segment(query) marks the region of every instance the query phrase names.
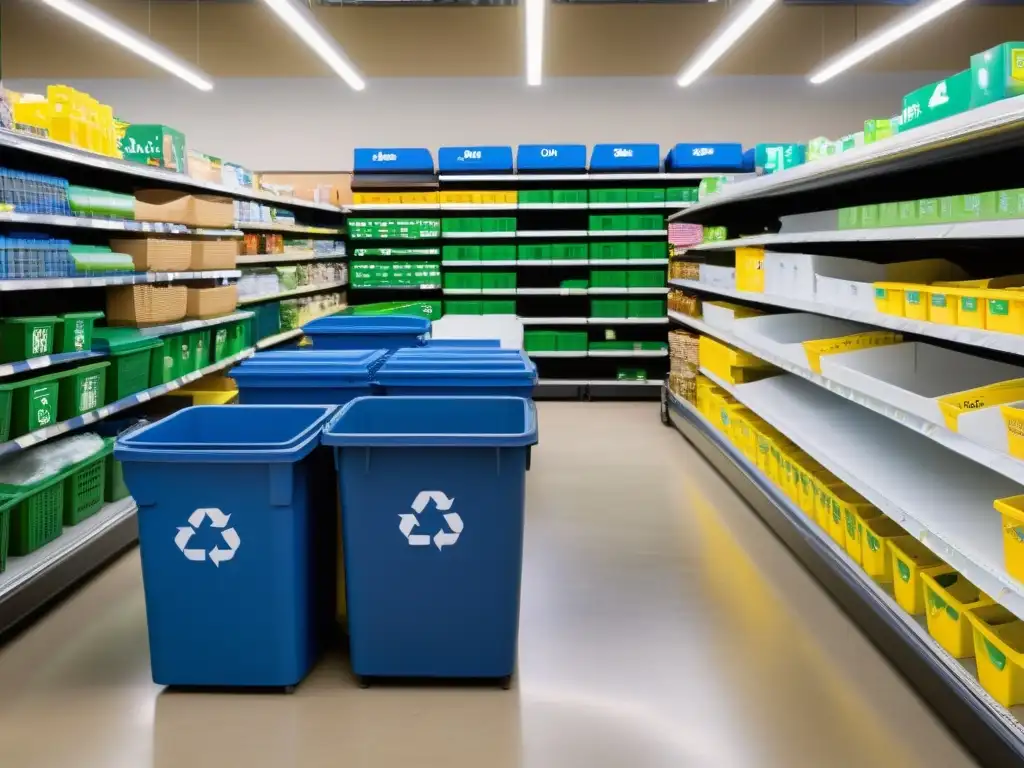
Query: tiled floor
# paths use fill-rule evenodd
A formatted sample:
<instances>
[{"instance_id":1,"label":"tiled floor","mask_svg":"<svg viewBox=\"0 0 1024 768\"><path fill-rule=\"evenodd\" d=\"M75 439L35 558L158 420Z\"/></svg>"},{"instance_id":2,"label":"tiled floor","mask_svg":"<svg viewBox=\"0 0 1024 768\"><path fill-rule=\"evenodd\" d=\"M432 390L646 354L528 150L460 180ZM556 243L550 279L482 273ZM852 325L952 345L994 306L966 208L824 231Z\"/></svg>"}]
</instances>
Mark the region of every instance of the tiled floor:
<instances>
[{"instance_id":1,"label":"tiled floor","mask_svg":"<svg viewBox=\"0 0 1024 768\"><path fill-rule=\"evenodd\" d=\"M340 657L327 658L294 695L166 693L150 682L143 595L137 551L129 554L0 651L0 766L23 768L286 768L718 768L957 767L973 764L945 729L736 495L675 431L659 425L656 404L545 403L541 406L541 439L528 480L528 511L518 678L512 691L483 688L355 688Z\"/></svg>"}]
</instances>

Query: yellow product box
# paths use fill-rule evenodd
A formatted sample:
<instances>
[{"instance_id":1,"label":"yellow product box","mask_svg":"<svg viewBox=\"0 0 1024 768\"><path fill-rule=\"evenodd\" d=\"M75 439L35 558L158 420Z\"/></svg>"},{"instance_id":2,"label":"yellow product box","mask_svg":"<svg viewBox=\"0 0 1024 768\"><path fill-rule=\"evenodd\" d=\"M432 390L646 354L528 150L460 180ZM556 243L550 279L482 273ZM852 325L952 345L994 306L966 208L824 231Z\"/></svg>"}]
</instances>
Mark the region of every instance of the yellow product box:
<instances>
[{"instance_id":1,"label":"yellow product box","mask_svg":"<svg viewBox=\"0 0 1024 768\"><path fill-rule=\"evenodd\" d=\"M507 191L502 194L504 194L504 198L503 202L508 203L518 203L518 191Z\"/></svg>"},{"instance_id":2,"label":"yellow product box","mask_svg":"<svg viewBox=\"0 0 1024 768\"><path fill-rule=\"evenodd\" d=\"M723 400L718 408L716 425L726 436L731 438L732 430L732 420L737 413L742 414L746 410L744 406L734 402L728 402Z\"/></svg>"},{"instance_id":3,"label":"yellow product box","mask_svg":"<svg viewBox=\"0 0 1024 768\"><path fill-rule=\"evenodd\" d=\"M753 460L754 450L754 430L751 424L751 420L755 416L748 409L733 411L730 426L730 439L743 455Z\"/></svg>"},{"instance_id":4,"label":"yellow product box","mask_svg":"<svg viewBox=\"0 0 1024 768\"><path fill-rule=\"evenodd\" d=\"M842 481L837 478L834 483L818 478L815 484L814 513L814 518L825 532L830 532L830 526L835 490L847 487Z\"/></svg>"},{"instance_id":5,"label":"yellow product box","mask_svg":"<svg viewBox=\"0 0 1024 768\"><path fill-rule=\"evenodd\" d=\"M925 608L923 583L920 577L922 573L936 573L946 565L916 537L908 536L890 538L887 543L892 557L893 589L897 603L906 611L913 615L924 614Z\"/></svg>"},{"instance_id":6,"label":"yellow product box","mask_svg":"<svg viewBox=\"0 0 1024 768\"><path fill-rule=\"evenodd\" d=\"M798 459L794 459L797 471L797 498L796 502L800 509L811 518L814 519L814 484L816 475L825 471L810 455L805 454Z\"/></svg>"},{"instance_id":7,"label":"yellow product box","mask_svg":"<svg viewBox=\"0 0 1024 768\"><path fill-rule=\"evenodd\" d=\"M858 565L862 564L862 547L866 521L881 516L881 511L858 494L852 493L845 495L839 499L843 512L843 519L845 530L844 545L847 553Z\"/></svg>"},{"instance_id":8,"label":"yellow product box","mask_svg":"<svg viewBox=\"0 0 1024 768\"><path fill-rule=\"evenodd\" d=\"M1004 290L988 290L983 292L982 297L985 301L985 329L992 331L1013 334L1024 334L1024 289L1006 289Z\"/></svg>"},{"instance_id":9,"label":"yellow product box","mask_svg":"<svg viewBox=\"0 0 1024 768\"><path fill-rule=\"evenodd\" d=\"M921 578L924 585L927 627L930 634L943 648L956 658L966 658L975 655L971 624L966 611L994 603L991 598L951 567L945 566L928 573L922 573Z\"/></svg>"},{"instance_id":10,"label":"yellow product box","mask_svg":"<svg viewBox=\"0 0 1024 768\"><path fill-rule=\"evenodd\" d=\"M789 451L797 450L796 446L786 438L780 434L772 438L769 451L768 470L768 478L781 489L785 491L784 468L785 456Z\"/></svg>"},{"instance_id":11,"label":"yellow product box","mask_svg":"<svg viewBox=\"0 0 1024 768\"><path fill-rule=\"evenodd\" d=\"M897 316L904 316L904 292L907 288L918 289L920 285L910 283L879 282L874 283L876 308L879 312Z\"/></svg>"},{"instance_id":12,"label":"yellow product box","mask_svg":"<svg viewBox=\"0 0 1024 768\"><path fill-rule=\"evenodd\" d=\"M866 574L879 583L891 583L893 579L892 557L888 547L888 541L897 537L907 537L906 531L893 520L884 516L877 516L863 520L864 527L861 543L861 558L860 562Z\"/></svg>"},{"instance_id":13,"label":"yellow product box","mask_svg":"<svg viewBox=\"0 0 1024 768\"><path fill-rule=\"evenodd\" d=\"M478 202L474 197L480 193L467 192L465 191L443 191L439 193L439 202L442 204L470 204Z\"/></svg>"},{"instance_id":14,"label":"yellow product box","mask_svg":"<svg viewBox=\"0 0 1024 768\"><path fill-rule=\"evenodd\" d=\"M439 192L424 192L408 193L404 192L399 194L400 202L404 204L437 204L439 201Z\"/></svg>"},{"instance_id":15,"label":"yellow product box","mask_svg":"<svg viewBox=\"0 0 1024 768\"><path fill-rule=\"evenodd\" d=\"M1019 459L1024 459L1024 407L1019 407L1015 405L1002 405L1001 412L1007 433L1008 446L1010 455Z\"/></svg>"},{"instance_id":16,"label":"yellow product box","mask_svg":"<svg viewBox=\"0 0 1024 768\"><path fill-rule=\"evenodd\" d=\"M808 470L808 487L805 492L802 487L802 494L806 492L808 494L806 498L802 495L801 500L801 509L813 520L818 523L820 519L825 519L826 499L829 510L831 506L830 495L832 489L844 485L841 480L829 471L815 462ZM819 506L822 512L819 516ZM822 497L819 502L819 493Z\"/></svg>"},{"instance_id":17,"label":"yellow product box","mask_svg":"<svg viewBox=\"0 0 1024 768\"><path fill-rule=\"evenodd\" d=\"M943 416L947 428L954 432L958 431L958 417L965 413L1024 400L1024 379L1013 379L1007 381L955 393L938 398L938 404Z\"/></svg>"},{"instance_id":18,"label":"yellow product box","mask_svg":"<svg viewBox=\"0 0 1024 768\"><path fill-rule=\"evenodd\" d=\"M360 204L375 205L398 204L402 202L400 193L382 193L376 192L374 193L353 193L353 204Z\"/></svg>"},{"instance_id":19,"label":"yellow product box","mask_svg":"<svg viewBox=\"0 0 1024 768\"><path fill-rule=\"evenodd\" d=\"M1010 707L1024 703L1024 622L998 603L970 609L967 614L972 626L974 646L979 681L985 690L1003 706Z\"/></svg>"},{"instance_id":20,"label":"yellow product box","mask_svg":"<svg viewBox=\"0 0 1024 768\"><path fill-rule=\"evenodd\" d=\"M769 434L758 430L755 434L755 462L758 469L767 477L771 480L770 471L770 462L773 445L773 441Z\"/></svg>"},{"instance_id":21,"label":"yellow product box","mask_svg":"<svg viewBox=\"0 0 1024 768\"><path fill-rule=\"evenodd\" d=\"M994 501L994 507L1002 516L1004 562L1007 572L1015 579L1024 582L1024 494Z\"/></svg>"},{"instance_id":22,"label":"yellow product box","mask_svg":"<svg viewBox=\"0 0 1024 768\"><path fill-rule=\"evenodd\" d=\"M735 249L736 285L737 290L756 292L764 292L765 281L764 264L764 248L754 248L742 247Z\"/></svg>"},{"instance_id":23,"label":"yellow product box","mask_svg":"<svg viewBox=\"0 0 1024 768\"><path fill-rule=\"evenodd\" d=\"M903 315L909 319L925 321L929 320L929 310L930 298L929 287L924 285L908 286L903 290L903 298L904 302Z\"/></svg>"},{"instance_id":24,"label":"yellow product box","mask_svg":"<svg viewBox=\"0 0 1024 768\"><path fill-rule=\"evenodd\" d=\"M828 489L828 500L830 507L827 518L827 530L830 536L835 542L849 551L849 546L847 540L847 532L846 516L854 511L868 514L868 510L873 508L865 499L847 485L843 484ZM857 558L859 562L859 552Z\"/></svg>"},{"instance_id":25,"label":"yellow product box","mask_svg":"<svg viewBox=\"0 0 1024 768\"><path fill-rule=\"evenodd\" d=\"M958 308L962 292L956 287L942 287L942 284L936 284L929 287L929 302L928 315L931 322L949 325L958 325Z\"/></svg>"},{"instance_id":26,"label":"yellow product box","mask_svg":"<svg viewBox=\"0 0 1024 768\"><path fill-rule=\"evenodd\" d=\"M957 326L979 329L984 329L986 320L985 302L982 297L983 289L960 288L958 297Z\"/></svg>"},{"instance_id":27,"label":"yellow product box","mask_svg":"<svg viewBox=\"0 0 1024 768\"><path fill-rule=\"evenodd\" d=\"M890 331L883 331L879 330L847 335L842 337L802 342L802 346L807 357L809 367L816 373L821 373L821 357L826 355L839 354L856 350L901 343L903 339L901 334Z\"/></svg>"}]
</instances>

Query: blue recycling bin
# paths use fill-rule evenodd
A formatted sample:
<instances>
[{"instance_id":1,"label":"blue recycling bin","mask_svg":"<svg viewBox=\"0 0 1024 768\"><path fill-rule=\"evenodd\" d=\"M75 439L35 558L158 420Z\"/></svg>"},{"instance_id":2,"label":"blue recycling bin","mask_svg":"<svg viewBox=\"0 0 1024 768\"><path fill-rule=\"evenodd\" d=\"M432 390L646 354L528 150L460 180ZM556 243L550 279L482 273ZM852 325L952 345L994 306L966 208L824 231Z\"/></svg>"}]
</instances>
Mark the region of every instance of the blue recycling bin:
<instances>
[{"instance_id":1,"label":"blue recycling bin","mask_svg":"<svg viewBox=\"0 0 1024 768\"><path fill-rule=\"evenodd\" d=\"M324 579L333 542L318 546L317 509L309 485L323 427L337 409L332 406L231 406L191 407L118 439L114 454L123 465L125 481L138 506L139 534L153 679L157 684L183 686L291 687L301 681L312 666L325 638L323 628L329 624L330 597L317 582Z\"/></svg>"},{"instance_id":2,"label":"blue recycling bin","mask_svg":"<svg viewBox=\"0 0 1024 768\"><path fill-rule=\"evenodd\" d=\"M530 398L537 381L536 365L521 354L500 356L456 354L452 355L433 354L418 356L407 355L388 360L375 372L374 379L386 395L499 395Z\"/></svg>"},{"instance_id":3,"label":"blue recycling bin","mask_svg":"<svg viewBox=\"0 0 1024 768\"><path fill-rule=\"evenodd\" d=\"M239 403L247 405L260 404L326 404L341 405L356 397L374 394L373 374L387 357L387 350L335 350L312 352L300 351L260 353L233 368L228 375L235 380L239 391Z\"/></svg>"},{"instance_id":4,"label":"blue recycling bin","mask_svg":"<svg viewBox=\"0 0 1024 768\"><path fill-rule=\"evenodd\" d=\"M422 317L398 315L334 315L315 320L302 327L303 333L310 341L315 350L358 350L394 349L422 345L430 328L430 320Z\"/></svg>"},{"instance_id":5,"label":"blue recycling bin","mask_svg":"<svg viewBox=\"0 0 1024 768\"><path fill-rule=\"evenodd\" d=\"M351 661L354 673L360 677L507 678L515 669L523 538L526 452L537 440L536 410L529 400L507 397L373 397L356 399L344 406L324 431L324 444L334 446L340 481Z\"/></svg>"}]
</instances>

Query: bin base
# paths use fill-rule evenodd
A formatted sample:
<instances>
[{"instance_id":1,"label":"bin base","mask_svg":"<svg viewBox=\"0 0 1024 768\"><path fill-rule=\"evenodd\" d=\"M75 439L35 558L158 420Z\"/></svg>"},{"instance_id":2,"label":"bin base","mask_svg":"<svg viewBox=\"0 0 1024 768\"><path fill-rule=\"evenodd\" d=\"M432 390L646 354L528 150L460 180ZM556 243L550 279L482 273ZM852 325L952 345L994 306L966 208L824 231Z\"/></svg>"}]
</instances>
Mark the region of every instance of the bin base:
<instances>
[{"instance_id":1,"label":"bin base","mask_svg":"<svg viewBox=\"0 0 1024 768\"><path fill-rule=\"evenodd\" d=\"M367 689L374 685L398 686L407 687L443 686L448 687L490 687L496 684L504 690L511 690L514 675L508 675L496 678L472 678L458 677L446 678L400 677L378 677L353 674L356 684L361 689Z\"/></svg>"}]
</instances>

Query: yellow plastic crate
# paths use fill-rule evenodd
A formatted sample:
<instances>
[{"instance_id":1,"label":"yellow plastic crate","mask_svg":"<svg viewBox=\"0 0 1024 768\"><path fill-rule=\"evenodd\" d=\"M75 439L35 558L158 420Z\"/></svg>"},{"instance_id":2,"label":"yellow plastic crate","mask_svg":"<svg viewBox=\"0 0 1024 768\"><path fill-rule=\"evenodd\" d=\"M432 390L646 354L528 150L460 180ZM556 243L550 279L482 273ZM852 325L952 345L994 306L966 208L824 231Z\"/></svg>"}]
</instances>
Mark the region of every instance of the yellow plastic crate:
<instances>
[{"instance_id":1,"label":"yellow plastic crate","mask_svg":"<svg viewBox=\"0 0 1024 768\"><path fill-rule=\"evenodd\" d=\"M965 413L1014 402L1024 399L1024 379L1013 379L944 396L938 399L938 404L943 416L946 427L957 433L959 416Z\"/></svg>"},{"instance_id":2,"label":"yellow plastic crate","mask_svg":"<svg viewBox=\"0 0 1024 768\"><path fill-rule=\"evenodd\" d=\"M874 347L895 344L902 342L902 335L891 331L870 331L835 338L802 342L801 344L807 357L809 367L816 373L821 373L821 357L826 355L837 354Z\"/></svg>"},{"instance_id":3,"label":"yellow plastic crate","mask_svg":"<svg viewBox=\"0 0 1024 768\"><path fill-rule=\"evenodd\" d=\"M1024 703L1024 623L1007 609L997 603L972 609L967 612L968 618L972 625L974 646L979 681L985 690L1003 706L1009 707Z\"/></svg>"},{"instance_id":4,"label":"yellow plastic crate","mask_svg":"<svg viewBox=\"0 0 1024 768\"><path fill-rule=\"evenodd\" d=\"M772 440L769 435L758 430L755 434L755 463L757 467L764 475L770 479L770 471L769 466L772 447Z\"/></svg>"},{"instance_id":5,"label":"yellow plastic crate","mask_svg":"<svg viewBox=\"0 0 1024 768\"><path fill-rule=\"evenodd\" d=\"M400 202L406 204L437 204L439 201L439 192L418 192L414 193L408 192L399 193Z\"/></svg>"},{"instance_id":6,"label":"yellow plastic crate","mask_svg":"<svg viewBox=\"0 0 1024 768\"><path fill-rule=\"evenodd\" d=\"M794 460L797 470L797 504L801 510L814 520L815 475L825 470L812 458L805 454L798 460Z\"/></svg>"},{"instance_id":7,"label":"yellow plastic crate","mask_svg":"<svg viewBox=\"0 0 1024 768\"><path fill-rule=\"evenodd\" d=\"M445 192L439 192L439 202L443 204L447 203L452 204L471 204L479 201L475 198L479 193L463 191L447 191Z\"/></svg>"},{"instance_id":8,"label":"yellow plastic crate","mask_svg":"<svg viewBox=\"0 0 1024 768\"><path fill-rule=\"evenodd\" d=\"M928 315L931 322L950 325L957 325L960 294L959 290L955 288L943 288L933 284L929 289L929 304Z\"/></svg>"},{"instance_id":9,"label":"yellow plastic crate","mask_svg":"<svg viewBox=\"0 0 1024 768\"><path fill-rule=\"evenodd\" d=\"M835 542L849 551L847 540L847 530L846 517L849 510L866 511L873 508L862 496L845 484L829 488L829 499L830 507L827 518L827 530L830 536Z\"/></svg>"},{"instance_id":10,"label":"yellow plastic crate","mask_svg":"<svg viewBox=\"0 0 1024 768\"><path fill-rule=\"evenodd\" d=\"M966 658L975 655L971 624L966 611L994 603L991 598L951 567L945 566L932 572L922 573L921 578L924 585L927 627L930 634L943 648L956 658Z\"/></svg>"},{"instance_id":11,"label":"yellow plastic crate","mask_svg":"<svg viewBox=\"0 0 1024 768\"><path fill-rule=\"evenodd\" d=\"M1024 460L1024 408L1010 405L1005 405L1000 408L1007 434L1009 453L1016 458Z\"/></svg>"},{"instance_id":12,"label":"yellow plastic crate","mask_svg":"<svg viewBox=\"0 0 1024 768\"><path fill-rule=\"evenodd\" d=\"M717 416L716 425L726 436L731 438L732 420L736 414L745 411L745 407L739 404L734 401L730 402L723 399L717 410Z\"/></svg>"},{"instance_id":13,"label":"yellow plastic crate","mask_svg":"<svg viewBox=\"0 0 1024 768\"><path fill-rule=\"evenodd\" d=\"M1004 561L1007 572L1015 579L1024 582L1024 494L996 500L993 507L1002 515Z\"/></svg>"},{"instance_id":14,"label":"yellow plastic crate","mask_svg":"<svg viewBox=\"0 0 1024 768\"><path fill-rule=\"evenodd\" d=\"M929 317L930 294L927 286L923 285L906 286L903 292L903 296L904 306L903 315L909 319L928 321Z\"/></svg>"},{"instance_id":15,"label":"yellow plastic crate","mask_svg":"<svg viewBox=\"0 0 1024 768\"><path fill-rule=\"evenodd\" d=\"M878 311L887 314L898 316L904 316L904 291L909 287L916 290L919 286L915 284L884 282L874 283L875 293L875 303Z\"/></svg>"},{"instance_id":16,"label":"yellow plastic crate","mask_svg":"<svg viewBox=\"0 0 1024 768\"><path fill-rule=\"evenodd\" d=\"M957 312L957 325L977 329L985 329L985 302L982 296L983 289L972 289L964 288L959 291L959 300Z\"/></svg>"},{"instance_id":17,"label":"yellow plastic crate","mask_svg":"<svg viewBox=\"0 0 1024 768\"><path fill-rule=\"evenodd\" d=\"M726 370L731 367L746 367L757 368L769 367L769 364L757 357L737 349L708 336L701 336L699 340L698 354L699 364L716 373L721 370Z\"/></svg>"},{"instance_id":18,"label":"yellow plastic crate","mask_svg":"<svg viewBox=\"0 0 1024 768\"><path fill-rule=\"evenodd\" d=\"M353 203L358 204L374 204L378 205L385 204L398 204L403 202L401 194L396 193L353 193Z\"/></svg>"},{"instance_id":19,"label":"yellow plastic crate","mask_svg":"<svg viewBox=\"0 0 1024 768\"><path fill-rule=\"evenodd\" d=\"M504 194L504 203L518 203L518 191L505 191Z\"/></svg>"},{"instance_id":20,"label":"yellow plastic crate","mask_svg":"<svg viewBox=\"0 0 1024 768\"><path fill-rule=\"evenodd\" d=\"M1013 334L1024 334L1024 293L1019 289L1009 289L1005 290L987 290L982 296L985 300L985 329L992 331Z\"/></svg>"},{"instance_id":21,"label":"yellow plastic crate","mask_svg":"<svg viewBox=\"0 0 1024 768\"><path fill-rule=\"evenodd\" d=\"M834 483L829 483L818 477L815 484L814 518L825 532L829 532L835 489L845 487L844 483L837 478Z\"/></svg>"},{"instance_id":22,"label":"yellow plastic crate","mask_svg":"<svg viewBox=\"0 0 1024 768\"><path fill-rule=\"evenodd\" d=\"M755 418L753 413L746 409L732 413L730 428L730 438L732 442L744 456L753 461L754 457L754 430L751 424L751 419Z\"/></svg>"},{"instance_id":23,"label":"yellow plastic crate","mask_svg":"<svg viewBox=\"0 0 1024 768\"><path fill-rule=\"evenodd\" d=\"M747 248L735 248L736 284L737 290L756 292L764 292L765 279L764 270L764 248Z\"/></svg>"},{"instance_id":24,"label":"yellow plastic crate","mask_svg":"<svg viewBox=\"0 0 1024 768\"><path fill-rule=\"evenodd\" d=\"M167 392L170 397L190 397L193 405L223 405L231 403L237 399L238 393L237 386L234 380L229 377L217 374L211 374L178 389Z\"/></svg>"},{"instance_id":25,"label":"yellow plastic crate","mask_svg":"<svg viewBox=\"0 0 1024 768\"><path fill-rule=\"evenodd\" d=\"M945 566L942 560L917 539L910 535L901 537L892 537L887 542L892 558L893 585L894 595L899 605L910 614L917 615L925 612L923 583L920 577L922 573L934 573Z\"/></svg>"},{"instance_id":26,"label":"yellow plastic crate","mask_svg":"<svg viewBox=\"0 0 1024 768\"><path fill-rule=\"evenodd\" d=\"M906 532L896 521L884 516L877 516L863 520L864 527L861 543L861 556L860 563L866 574L879 583L891 583L893 579L892 556L888 548L888 541L894 538L907 536Z\"/></svg>"},{"instance_id":27,"label":"yellow plastic crate","mask_svg":"<svg viewBox=\"0 0 1024 768\"><path fill-rule=\"evenodd\" d=\"M770 480L781 489L785 492L784 481L784 472L783 468L784 458L787 452L796 448L794 444L783 436L777 435L772 438L769 451L768 470L767 474Z\"/></svg>"},{"instance_id":28,"label":"yellow plastic crate","mask_svg":"<svg viewBox=\"0 0 1024 768\"><path fill-rule=\"evenodd\" d=\"M881 516L882 512L865 500L863 503L842 502L845 530L845 547L848 554L858 565L862 564L862 552L866 521Z\"/></svg>"}]
</instances>

